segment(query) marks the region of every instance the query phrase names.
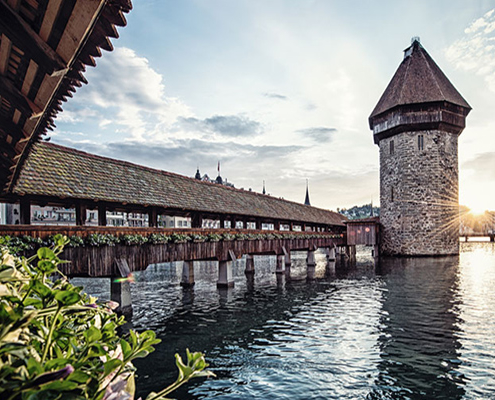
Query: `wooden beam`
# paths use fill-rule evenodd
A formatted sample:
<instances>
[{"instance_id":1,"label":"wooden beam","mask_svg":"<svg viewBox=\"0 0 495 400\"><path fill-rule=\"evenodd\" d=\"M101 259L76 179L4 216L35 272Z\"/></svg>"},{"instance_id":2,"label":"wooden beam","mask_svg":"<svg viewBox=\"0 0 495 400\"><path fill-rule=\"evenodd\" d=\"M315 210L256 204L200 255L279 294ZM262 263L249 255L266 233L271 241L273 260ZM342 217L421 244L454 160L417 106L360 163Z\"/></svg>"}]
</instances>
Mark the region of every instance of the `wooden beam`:
<instances>
[{"instance_id":1,"label":"wooden beam","mask_svg":"<svg viewBox=\"0 0 495 400\"><path fill-rule=\"evenodd\" d=\"M27 136L20 126L15 124L11 121L4 117L0 115L0 129L1 129L6 133L11 136L17 139L16 141L17 141Z\"/></svg>"},{"instance_id":2,"label":"wooden beam","mask_svg":"<svg viewBox=\"0 0 495 400\"><path fill-rule=\"evenodd\" d=\"M106 209L107 209L105 205L106 204L98 204L98 226L107 226Z\"/></svg>"},{"instance_id":3,"label":"wooden beam","mask_svg":"<svg viewBox=\"0 0 495 400\"><path fill-rule=\"evenodd\" d=\"M36 61L37 65L42 65L49 75L54 71L65 68L66 64L63 60L47 43L43 41L21 17L4 2L0 0L0 25L4 34L7 35L12 42L29 56Z\"/></svg>"},{"instance_id":4,"label":"wooden beam","mask_svg":"<svg viewBox=\"0 0 495 400\"><path fill-rule=\"evenodd\" d=\"M191 228L202 228L203 220L203 216L199 213L193 213L191 219Z\"/></svg>"},{"instance_id":5,"label":"wooden beam","mask_svg":"<svg viewBox=\"0 0 495 400\"><path fill-rule=\"evenodd\" d=\"M156 207L152 207L151 210L148 211L148 226L151 227L157 227L158 225L158 216L157 209Z\"/></svg>"},{"instance_id":6,"label":"wooden beam","mask_svg":"<svg viewBox=\"0 0 495 400\"><path fill-rule=\"evenodd\" d=\"M11 105L24 113L29 117L34 114L38 114L42 112L42 110L32 102L18 89L14 85L10 80L0 75L0 96L7 98Z\"/></svg>"},{"instance_id":7,"label":"wooden beam","mask_svg":"<svg viewBox=\"0 0 495 400\"><path fill-rule=\"evenodd\" d=\"M1 34L0 51L0 75L6 75L8 66L8 61L10 57L10 54L12 43L9 39L4 33L2 36Z\"/></svg>"},{"instance_id":8,"label":"wooden beam","mask_svg":"<svg viewBox=\"0 0 495 400\"><path fill-rule=\"evenodd\" d=\"M60 7L63 0L52 0L48 2L47 8L45 12L39 34L40 38L46 42L47 42L51 33L57 16L58 16Z\"/></svg>"},{"instance_id":9,"label":"wooden beam","mask_svg":"<svg viewBox=\"0 0 495 400\"><path fill-rule=\"evenodd\" d=\"M83 204L79 203L75 205L76 215L76 225L80 226L84 226L86 221L86 212L87 208L85 204Z\"/></svg>"},{"instance_id":10,"label":"wooden beam","mask_svg":"<svg viewBox=\"0 0 495 400\"><path fill-rule=\"evenodd\" d=\"M22 198L20 201L20 224L25 225L30 225L31 223L31 210L30 203L29 199Z\"/></svg>"}]
</instances>

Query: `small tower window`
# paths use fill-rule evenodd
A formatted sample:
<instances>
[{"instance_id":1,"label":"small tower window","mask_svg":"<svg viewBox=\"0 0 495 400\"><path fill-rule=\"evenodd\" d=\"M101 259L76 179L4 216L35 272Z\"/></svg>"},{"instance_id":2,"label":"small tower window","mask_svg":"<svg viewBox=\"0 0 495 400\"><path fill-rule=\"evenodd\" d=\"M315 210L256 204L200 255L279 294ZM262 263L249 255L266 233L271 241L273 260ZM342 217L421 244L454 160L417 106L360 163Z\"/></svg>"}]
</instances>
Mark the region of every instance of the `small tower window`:
<instances>
[{"instance_id":1,"label":"small tower window","mask_svg":"<svg viewBox=\"0 0 495 400\"><path fill-rule=\"evenodd\" d=\"M393 155L394 153L394 140L391 140L390 143L390 155Z\"/></svg>"},{"instance_id":2,"label":"small tower window","mask_svg":"<svg viewBox=\"0 0 495 400\"><path fill-rule=\"evenodd\" d=\"M418 135L418 150L420 151L424 150L424 135L420 134L422 135Z\"/></svg>"},{"instance_id":3,"label":"small tower window","mask_svg":"<svg viewBox=\"0 0 495 400\"><path fill-rule=\"evenodd\" d=\"M391 187L390 198L392 203L394 200L394 187Z\"/></svg>"}]
</instances>

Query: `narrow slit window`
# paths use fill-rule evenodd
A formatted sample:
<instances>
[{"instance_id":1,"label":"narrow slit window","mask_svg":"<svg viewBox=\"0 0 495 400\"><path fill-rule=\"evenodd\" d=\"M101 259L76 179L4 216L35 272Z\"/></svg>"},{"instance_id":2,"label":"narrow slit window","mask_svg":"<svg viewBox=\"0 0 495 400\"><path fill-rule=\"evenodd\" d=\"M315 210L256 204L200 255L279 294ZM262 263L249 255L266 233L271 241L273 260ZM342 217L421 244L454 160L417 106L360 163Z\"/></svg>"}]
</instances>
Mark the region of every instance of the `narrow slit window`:
<instances>
[{"instance_id":1,"label":"narrow slit window","mask_svg":"<svg viewBox=\"0 0 495 400\"><path fill-rule=\"evenodd\" d=\"M392 203L394 200L394 187L391 187L390 198Z\"/></svg>"},{"instance_id":2,"label":"narrow slit window","mask_svg":"<svg viewBox=\"0 0 495 400\"><path fill-rule=\"evenodd\" d=\"M394 153L394 140L391 140L390 143L390 155L393 155Z\"/></svg>"},{"instance_id":3,"label":"narrow slit window","mask_svg":"<svg viewBox=\"0 0 495 400\"><path fill-rule=\"evenodd\" d=\"M420 151L424 150L424 135L418 135L418 150Z\"/></svg>"}]
</instances>

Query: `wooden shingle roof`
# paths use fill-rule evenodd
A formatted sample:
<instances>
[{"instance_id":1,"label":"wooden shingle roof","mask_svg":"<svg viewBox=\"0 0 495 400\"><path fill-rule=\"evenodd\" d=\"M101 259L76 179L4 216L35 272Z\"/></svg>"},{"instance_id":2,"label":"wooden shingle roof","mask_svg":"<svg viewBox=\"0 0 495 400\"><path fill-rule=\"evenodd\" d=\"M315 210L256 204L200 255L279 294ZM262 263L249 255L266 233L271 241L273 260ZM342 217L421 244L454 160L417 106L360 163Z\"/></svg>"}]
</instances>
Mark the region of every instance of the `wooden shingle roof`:
<instances>
[{"instance_id":1,"label":"wooden shingle roof","mask_svg":"<svg viewBox=\"0 0 495 400\"><path fill-rule=\"evenodd\" d=\"M112 45L109 39L119 37L115 26L126 26L124 14L130 11L132 7L131 0L0 0L0 192L11 192L31 147L47 130L54 128L54 120L58 112L62 110L62 103L72 96L78 87L87 82L83 75L87 65L96 66L95 58L101 56L101 49L112 51Z\"/></svg>"},{"instance_id":2,"label":"wooden shingle roof","mask_svg":"<svg viewBox=\"0 0 495 400\"><path fill-rule=\"evenodd\" d=\"M392 109L398 106L426 103L439 102L448 102L466 108L470 110L471 108L464 98L460 94L423 47L418 40L415 40L410 47L405 50L404 58L386 89L369 117L370 121L375 117Z\"/></svg>"},{"instance_id":3,"label":"wooden shingle roof","mask_svg":"<svg viewBox=\"0 0 495 400\"><path fill-rule=\"evenodd\" d=\"M183 210L218 215L231 215L312 223L325 225L344 226L343 222L346 218L338 213L256 193L207 182L164 171L153 169L123 161L98 156L51 143L42 142L33 146L32 151L27 159L13 192L17 196L39 196L69 199L95 200L117 204L154 206L166 210Z\"/></svg>"}]
</instances>

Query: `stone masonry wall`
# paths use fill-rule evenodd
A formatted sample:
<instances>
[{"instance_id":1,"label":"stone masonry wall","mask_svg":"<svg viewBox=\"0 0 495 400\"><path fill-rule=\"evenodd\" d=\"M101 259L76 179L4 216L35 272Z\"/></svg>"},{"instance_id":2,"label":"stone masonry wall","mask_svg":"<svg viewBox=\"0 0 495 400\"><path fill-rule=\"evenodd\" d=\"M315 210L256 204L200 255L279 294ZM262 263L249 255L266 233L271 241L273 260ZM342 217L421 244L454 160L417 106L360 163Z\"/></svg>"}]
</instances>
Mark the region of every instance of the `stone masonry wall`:
<instances>
[{"instance_id":1,"label":"stone masonry wall","mask_svg":"<svg viewBox=\"0 0 495 400\"><path fill-rule=\"evenodd\" d=\"M404 132L380 141L380 200L381 204L380 221L383 227L381 241L381 253L387 255L439 255L458 254L459 250L458 172L458 162L457 135L437 130L428 131ZM423 149L419 149L418 136L423 134ZM391 154L391 140L393 143L393 154Z\"/></svg>"}]
</instances>

